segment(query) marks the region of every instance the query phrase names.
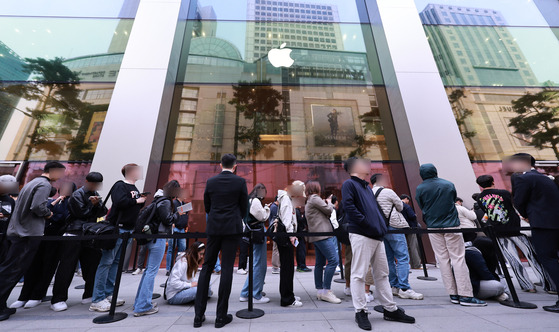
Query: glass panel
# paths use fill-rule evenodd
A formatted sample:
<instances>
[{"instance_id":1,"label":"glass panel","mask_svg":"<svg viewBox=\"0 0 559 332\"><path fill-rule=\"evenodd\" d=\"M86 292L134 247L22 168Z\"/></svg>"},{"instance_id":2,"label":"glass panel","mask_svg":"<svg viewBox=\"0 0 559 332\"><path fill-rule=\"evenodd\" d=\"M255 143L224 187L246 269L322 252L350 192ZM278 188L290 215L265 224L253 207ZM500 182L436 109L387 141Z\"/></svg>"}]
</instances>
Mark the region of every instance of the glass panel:
<instances>
[{"instance_id":1,"label":"glass panel","mask_svg":"<svg viewBox=\"0 0 559 332\"><path fill-rule=\"evenodd\" d=\"M139 4L139 0L97 0L93 1L89 0L31 0L9 1L2 1L2 15L11 16L45 16L68 17L88 17L111 18L134 18Z\"/></svg>"},{"instance_id":2,"label":"glass panel","mask_svg":"<svg viewBox=\"0 0 559 332\"><path fill-rule=\"evenodd\" d=\"M191 0L192 9L189 15L189 19L194 20L214 20L229 21L233 20L248 21L271 21L294 22L337 22L354 23L365 22L366 18L360 18L358 11L358 7L364 7L364 0L327 0L293 1L251 0L240 0L236 1L224 0Z\"/></svg>"}]
</instances>

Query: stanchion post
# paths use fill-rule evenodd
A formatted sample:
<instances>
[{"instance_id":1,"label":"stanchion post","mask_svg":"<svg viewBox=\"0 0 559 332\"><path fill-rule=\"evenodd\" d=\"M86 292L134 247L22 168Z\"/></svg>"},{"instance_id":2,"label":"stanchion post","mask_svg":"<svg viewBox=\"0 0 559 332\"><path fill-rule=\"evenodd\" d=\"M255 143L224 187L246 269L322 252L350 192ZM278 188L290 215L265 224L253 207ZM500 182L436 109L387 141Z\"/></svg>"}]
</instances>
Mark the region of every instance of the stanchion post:
<instances>
[{"instance_id":1,"label":"stanchion post","mask_svg":"<svg viewBox=\"0 0 559 332\"><path fill-rule=\"evenodd\" d=\"M99 324L103 324L110 323L122 320L126 318L128 314L124 312L115 313L116 308L116 304L118 296L122 273L123 266L125 257L126 246L130 237L130 232L125 232L121 234L122 241L120 251L120 258L117 271L112 298L110 310L108 314L102 315L97 317L93 319L93 323Z\"/></svg>"},{"instance_id":2,"label":"stanchion post","mask_svg":"<svg viewBox=\"0 0 559 332\"><path fill-rule=\"evenodd\" d=\"M417 278L421 280L430 281L435 281L438 279L437 278L429 276L427 271L426 262L426 257L421 235L420 233L416 233L417 241L419 249L420 256L422 264L424 275L425 276L418 276Z\"/></svg>"},{"instance_id":3,"label":"stanchion post","mask_svg":"<svg viewBox=\"0 0 559 332\"><path fill-rule=\"evenodd\" d=\"M339 263L340 273L340 278L334 279L333 281L337 283L344 283L346 282L344 273L344 269L342 255L342 246L340 242L338 241L337 240L338 248Z\"/></svg>"},{"instance_id":4,"label":"stanchion post","mask_svg":"<svg viewBox=\"0 0 559 332\"><path fill-rule=\"evenodd\" d=\"M253 255L253 237L254 231L249 228L250 232L249 239L249 271L248 276L249 280L248 287L248 309L243 309L236 312L236 316L243 319L253 319L258 318L264 315L264 311L260 309L253 309L253 274L254 269L253 260L254 260Z\"/></svg>"},{"instance_id":5,"label":"stanchion post","mask_svg":"<svg viewBox=\"0 0 559 332\"><path fill-rule=\"evenodd\" d=\"M512 299L513 300L500 301L500 304L511 307L523 309L536 309L537 305L527 302L520 301L518 295L516 291L509 272L506 266L505 260L497 240L496 235L494 229L492 225L487 225L484 230L484 231L491 239L493 243L500 266L501 264L501 269L505 277Z\"/></svg>"}]
</instances>

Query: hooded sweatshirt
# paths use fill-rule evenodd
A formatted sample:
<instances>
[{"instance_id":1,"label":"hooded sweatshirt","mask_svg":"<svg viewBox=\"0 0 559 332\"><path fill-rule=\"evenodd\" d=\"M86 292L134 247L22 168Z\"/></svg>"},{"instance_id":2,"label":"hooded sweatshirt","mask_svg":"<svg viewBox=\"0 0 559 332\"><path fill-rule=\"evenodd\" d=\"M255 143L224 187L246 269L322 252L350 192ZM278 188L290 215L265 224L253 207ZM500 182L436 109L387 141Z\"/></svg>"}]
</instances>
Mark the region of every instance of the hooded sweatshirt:
<instances>
[{"instance_id":1,"label":"hooded sweatshirt","mask_svg":"<svg viewBox=\"0 0 559 332\"><path fill-rule=\"evenodd\" d=\"M417 187L416 194L416 200L423 213L423 219L428 228L442 228L457 227L461 225L458 217L458 213L456 209L455 202L457 196L454 184L449 181L442 179L438 177L437 170L433 164L424 164L420 166L420 175L424 181Z\"/></svg>"},{"instance_id":2,"label":"hooded sweatshirt","mask_svg":"<svg viewBox=\"0 0 559 332\"><path fill-rule=\"evenodd\" d=\"M297 220L295 210L293 206L291 198L286 191L282 190L278 190L278 195L279 209L278 214L280 218L286 229L287 233L292 233L296 232L297 228Z\"/></svg>"},{"instance_id":3,"label":"hooded sweatshirt","mask_svg":"<svg viewBox=\"0 0 559 332\"><path fill-rule=\"evenodd\" d=\"M197 281L196 270L194 276L188 280L187 275L187 271L188 265L185 252L181 252L177 254L176 261L169 276L167 283L166 290L165 289L167 299L171 299L178 293L184 290L192 287L192 282Z\"/></svg>"}]
</instances>

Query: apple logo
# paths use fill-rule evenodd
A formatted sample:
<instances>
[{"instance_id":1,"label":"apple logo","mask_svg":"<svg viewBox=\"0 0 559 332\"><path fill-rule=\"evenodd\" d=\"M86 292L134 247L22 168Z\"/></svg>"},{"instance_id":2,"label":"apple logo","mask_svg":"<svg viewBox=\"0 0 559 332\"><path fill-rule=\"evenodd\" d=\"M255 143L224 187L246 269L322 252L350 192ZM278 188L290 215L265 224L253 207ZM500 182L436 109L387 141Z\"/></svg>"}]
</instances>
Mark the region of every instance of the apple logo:
<instances>
[{"instance_id":1,"label":"apple logo","mask_svg":"<svg viewBox=\"0 0 559 332\"><path fill-rule=\"evenodd\" d=\"M285 48L286 44L285 42L278 48L271 49L268 53L268 58L271 64L275 67L290 67L294 63L294 59L292 59L290 54L293 49Z\"/></svg>"}]
</instances>

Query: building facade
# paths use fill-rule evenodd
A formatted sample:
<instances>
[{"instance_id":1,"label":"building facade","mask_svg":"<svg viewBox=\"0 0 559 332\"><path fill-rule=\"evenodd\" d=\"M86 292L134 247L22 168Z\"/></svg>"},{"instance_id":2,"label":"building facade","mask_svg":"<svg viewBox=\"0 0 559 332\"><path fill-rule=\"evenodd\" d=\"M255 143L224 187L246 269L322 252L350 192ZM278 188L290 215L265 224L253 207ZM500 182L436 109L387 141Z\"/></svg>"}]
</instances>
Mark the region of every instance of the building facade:
<instances>
[{"instance_id":1,"label":"building facade","mask_svg":"<svg viewBox=\"0 0 559 332\"><path fill-rule=\"evenodd\" d=\"M102 171L106 179L105 193L118 178L122 165L133 162L143 166L145 175L140 185L152 192L170 179L176 179L186 188L185 199L193 201L192 230L203 230L205 221L202 201L205 181L218 171L221 154L234 152L240 160L238 174L246 178L250 190L257 182L266 184L269 201L292 180L319 180L326 193L340 195L341 184L347 178L341 162L352 155L371 159L372 171L388 174L397 193L413 195L420 180L418 170L420 163L433 162L442 176L454 182L464 199L478 190L474 176L491 173L504 188L511 182L501 171L500 159L516 152L530 152L541 161L557 161L559 152L553 129L559 100L559 76L558 1L482 0L307 0L295 1L253 0L234 1L178 0L76 0L76 5L69 9L55 1L49 6L37 0L25 6L13 1L0 16L0 162L0 171L20 174L22 183L36 175L47 160L62 160L68 164L68 179L80 184L89 170ZM524 120L539 112L547 112L550 121L537 123ZM543 101L531 106L525 102L531 95Z\"/></svg>"}]
</instances>

